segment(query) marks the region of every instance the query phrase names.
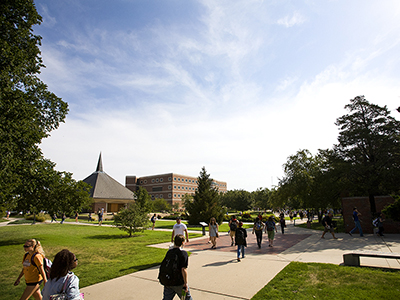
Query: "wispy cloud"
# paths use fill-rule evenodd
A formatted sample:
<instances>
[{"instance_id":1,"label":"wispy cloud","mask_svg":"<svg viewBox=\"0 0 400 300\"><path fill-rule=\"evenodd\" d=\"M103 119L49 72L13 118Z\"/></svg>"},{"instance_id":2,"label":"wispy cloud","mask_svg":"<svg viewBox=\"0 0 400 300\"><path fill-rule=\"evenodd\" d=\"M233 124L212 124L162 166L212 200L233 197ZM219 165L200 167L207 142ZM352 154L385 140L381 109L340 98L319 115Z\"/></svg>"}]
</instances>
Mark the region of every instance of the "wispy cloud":
<instances>
[{"instance_id":1,"label":"wispy cloud","mask_svg":"<svg viewBox=\"0 0 400 300\"><path fill-rule=\"evenodd\" d=\"M300 13L296 11L293 14L286 16L282 18L277 21L277 24L282 25L288 28L294 26L304 24L302 23L306 22L306 18Z\"/></svg>"}]
</instances>

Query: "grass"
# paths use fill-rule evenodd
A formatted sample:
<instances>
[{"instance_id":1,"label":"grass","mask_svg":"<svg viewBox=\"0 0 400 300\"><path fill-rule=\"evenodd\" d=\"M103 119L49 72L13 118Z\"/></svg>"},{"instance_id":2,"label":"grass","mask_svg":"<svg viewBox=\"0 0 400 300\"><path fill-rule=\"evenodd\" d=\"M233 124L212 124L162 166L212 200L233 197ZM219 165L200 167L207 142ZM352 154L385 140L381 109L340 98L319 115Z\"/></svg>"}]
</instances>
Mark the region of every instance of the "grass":
<instances>
[{"instance_id":1,"label":"grass","mask_svg":"<svg viewBox=\"0 0 400 300\"><path fill-rule=\"evenodd\" d=\"M79 260L79 266L73 271L80 279L80 287L83 287L145 269L160 264L167 250L150 247L144 247L147 245L170 241L171 233L162 231L146 231L130 238L122 231L112 227L88 226L62 224L39 224L35 225L7 226L0 227L0 289L2 293L1 298L5 300L17 299L21 296L25 286L24 280L15 288L13 284L22 268L21 264L24 253L22 245L27 239L36 238L42 243L47 257L53 260L56 253L61 250L66 248L73 252ZM190 238L202 235L191 234Z\"/></svg>"},{"instance_id":2,"label":"grass","mask_svg":"<svg viewBox=\"0 0 400 300\"><path fill-rule=\"evenodd\" d=\"M250 299L254 300L277 299L350 299L398 299L400 294L400 271L396 270L389 270L340 266L329 264L292 262L280 272L280 273L255 295Z\"/></svg>"}]
</instances>

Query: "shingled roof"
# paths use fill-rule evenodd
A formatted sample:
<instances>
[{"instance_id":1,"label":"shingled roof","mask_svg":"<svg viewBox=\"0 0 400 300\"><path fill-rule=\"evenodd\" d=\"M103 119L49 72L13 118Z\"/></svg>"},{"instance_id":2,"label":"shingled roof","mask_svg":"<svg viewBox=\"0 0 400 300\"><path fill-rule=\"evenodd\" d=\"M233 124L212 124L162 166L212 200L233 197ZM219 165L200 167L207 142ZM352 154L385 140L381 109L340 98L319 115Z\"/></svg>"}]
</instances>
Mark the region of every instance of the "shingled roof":
<instances>
[{"instance_id":1,"label":"shingled roof","mask_svg":"<svg viewBox=\"0 0 400 300\"><path fill-rule=\"evenodd\" d=\"M118 182L103 171L103 167L101 153L100 154L96 170L96 171L86 178L83 181L91 185L90 196L95 199L113 199L130 200L134 200L135 196L134 193Z\"/></svg>"}]
</instances>

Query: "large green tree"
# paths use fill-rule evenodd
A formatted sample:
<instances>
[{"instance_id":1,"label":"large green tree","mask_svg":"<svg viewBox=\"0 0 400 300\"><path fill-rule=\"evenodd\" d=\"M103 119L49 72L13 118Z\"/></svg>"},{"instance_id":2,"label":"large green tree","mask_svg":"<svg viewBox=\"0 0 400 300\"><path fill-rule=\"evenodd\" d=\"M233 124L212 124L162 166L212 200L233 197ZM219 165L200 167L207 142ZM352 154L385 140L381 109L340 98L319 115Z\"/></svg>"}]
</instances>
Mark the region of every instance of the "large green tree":
<instances>
[{"instance_id":1,"label":"large green tree","mask_svg":"<svg viewBox=\"0 0 400 300\"><path fill-rule=\"evenodd\" d=\"M399 190L398 184L400 176L400 122L391 116L390 112L386 106L382 107L368 102L363 96L358 96L351 100L349 104L344 107L350 112L338 118L335 123L339 128L338 144L334 145L334 154L338 162L342 175L348 183L347 190L353 194L369 196L371 209L372 213L376 212L375 196L380 195L386 195Z\"/></svg>"},{"instance_id":2,"label":"large green tree","mask_svg":"<svg viewBox=\"0 0 400 300\"><path fill-rule=\"evenodd\" d=\"M34 34L33 28L41 23L42 18L38 13L32 0L1 0L0 5L0 168L0 206L25 210L55 209L54 205L59 199L55 192L64 189L65 197L76 200L82 200L82 204L72 205L71 208L76 209L86 204L87 196L76 196L82 192L85 193L87 187L74 181L69 174L54 171L55 164L44 158L39 145L43 138L48 137L51 131L57 129L60 123L64 122L68 109L67 103L48 90L47 86L40 80L38 76L43 65L40 51L41 37ZM59 209L66 209L62 202Z\"/></svg>"},{"instance_id":3,"label":"large green tree","mask_svg":"<svg viewBox=\"0 0 400 300\"><path fill-rule=\"evenodd\" d=\"M221 196L221 204L231 209L237 210L240 211L244 211L249 209L253 207L254 203L254 199L253 194L247 191L243 190L229 190Z\"/></svg>"},{"instance_id":4,"label":"large green tree","mask_svg":"<svg viewBox=\"0 0 400 300\"><path fill-rule=\"evenodd\" d=\"M221 224L223 219L224 211L220 203L220 196L218 190L213 183L213 181L207 173L205 167L203 167L198 178L198 187L192 199L186 200L184 204L187 211L189 215L188 220L189 224L193 225L197 225L201 222L209 222L211 217L215 217L218 223Z\"/></svg>"}]
</instances>

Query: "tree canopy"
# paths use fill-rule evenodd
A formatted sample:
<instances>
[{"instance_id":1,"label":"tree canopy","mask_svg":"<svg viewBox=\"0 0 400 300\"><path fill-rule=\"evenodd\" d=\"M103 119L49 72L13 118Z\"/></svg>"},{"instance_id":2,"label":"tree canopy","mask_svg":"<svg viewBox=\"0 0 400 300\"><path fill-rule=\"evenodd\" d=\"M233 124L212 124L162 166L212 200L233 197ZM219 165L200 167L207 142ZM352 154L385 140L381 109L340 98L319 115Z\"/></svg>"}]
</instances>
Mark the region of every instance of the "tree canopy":
<instances>
[{"instance_id":1,"label":"tree canopy","mask_svg":"<svg viewBox=\"0 0 400 300\"><path fill-rule=\"evenodd\" d=\"M342 173L351 186L351 191L360 195L368 195L370 199L371 211L376 212L374 196L388 194L399 191L398 183L400 172L400 122L390 116L390 112L386 106L382 107L370 103L362 96L358 96L351 100L345 107L350 113L338 118L335 123L339 128L338 144L334 145L334 154L341 163Z\"/></svg>"},{"instance_id":2,"label":"tree canopy","mask_svg":"<svg viewBox=\"0 0 400 300\"><path fill-rule=\"evenodd\" d=\"M198 178L198 188L195 192L192 199L186 199L184 205L189 214L188 219L189 224L193 225L197 225L201 222L209 222L211 217L215 217L218 223L221 224L223 219L224 211L220 203L220 196L217 188L213 185L213 181L207 173L205 167L203 167Z\"/></svg>"},{"instance_id":3,"label":"tree canopy","mask_svg":"<svg viewBox=\"0 0 400 300\"><path fill-rule=\"evenodd\" d=\"M85 191L86 187L81 184L71 183L75 181L66 173L61 173L54 170L55 164L44 158L39 145L42 139L48 137L51 131L57 129L64 120L68 111L68 104L48 90L47 86L38 77L40 70L44 66L40 54L41 37L33 34L33 26L40 25L42 18L38 13L32 0L2 0L0 6L0 112L0 205L8 208L33 209L31 208L44 209L51 207L52 188L56 186L55 182L78 188L78 191ZM77 192L73 189L69 189L72 194ZM85 202L87 198L83 196L81 200ZM64 182L68 179L69 183Z\"/></svg>"}]
</instances>

